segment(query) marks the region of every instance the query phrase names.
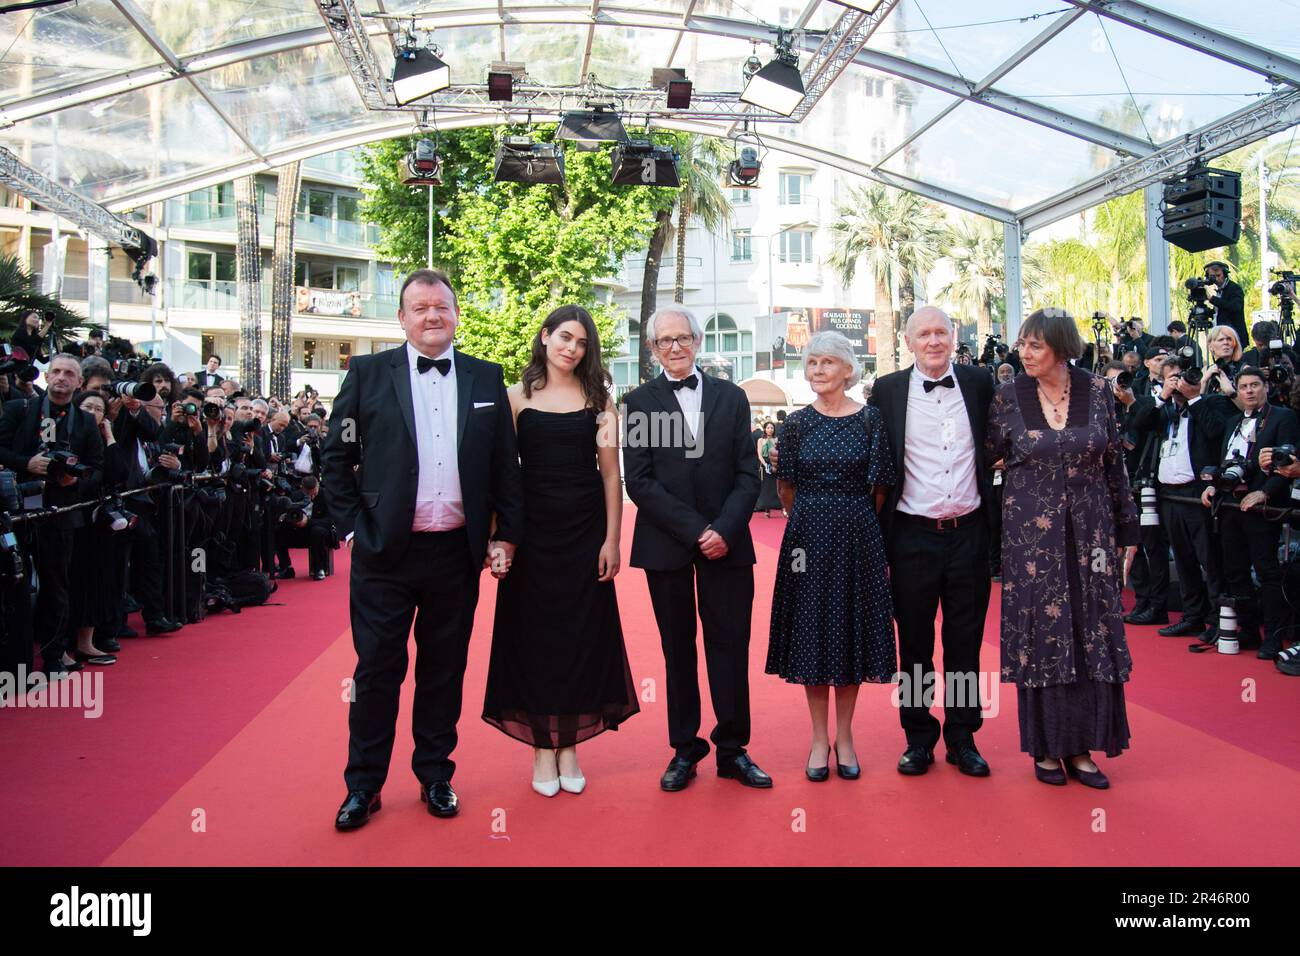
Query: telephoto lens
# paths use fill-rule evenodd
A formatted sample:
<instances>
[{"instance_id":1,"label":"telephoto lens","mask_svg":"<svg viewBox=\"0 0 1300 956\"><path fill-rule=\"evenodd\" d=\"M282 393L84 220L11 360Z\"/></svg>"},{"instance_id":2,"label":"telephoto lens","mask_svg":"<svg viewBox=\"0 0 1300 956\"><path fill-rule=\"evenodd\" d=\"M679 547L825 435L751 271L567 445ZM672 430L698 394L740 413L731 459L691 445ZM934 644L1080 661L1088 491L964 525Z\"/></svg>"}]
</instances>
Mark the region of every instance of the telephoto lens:
<instances>
[{"instance_id":1,"label":"telephoto lens","mask_svg":"<svg viewBox=\"0 0 1300 956\"><path fill-rule=\"evenodd\" d=\"M1182 374L1182 378L1189 384L1193 386L1199 387L1203 378L1203 370L1198 367L1193 367L1185 370Z\"/></svg>"},{"instance_id":2,"label":"telephoto lens","mask_svg":"<svg viewBox=\"0 0 1300 956\"><path fill-rule=\"evenodd\" d=\"M1240 652L1238 623L1236 609L1230 603L1224 601L1221 605L1217 644L1217 653L1234 655Z\"/></svg>"},{"instance_id":3,"label":"telephoto lens","mask_svg":"<svg viewBox=\"0 0 1300 956\"><path fill-rule=\"evenodd\" d=\"M156 391L152 383L129 381L115 381L110 384L109 388L119 397L131 397L146 402L150 401L156 396Z\"/></svg>"},{"instance_id":4,"label":"telephoto lens","mask_svg":"<svg viewBox=\"0 0 1300 956\"><path fill-rule=\"evenodd\" d=\"M1156 489L1150 485L1142 486L1139 493L1140 501L1140 525L1144 527L1154 527L1160 524L1157 502L1157 496Z\"/></svg>"}]
</instances>

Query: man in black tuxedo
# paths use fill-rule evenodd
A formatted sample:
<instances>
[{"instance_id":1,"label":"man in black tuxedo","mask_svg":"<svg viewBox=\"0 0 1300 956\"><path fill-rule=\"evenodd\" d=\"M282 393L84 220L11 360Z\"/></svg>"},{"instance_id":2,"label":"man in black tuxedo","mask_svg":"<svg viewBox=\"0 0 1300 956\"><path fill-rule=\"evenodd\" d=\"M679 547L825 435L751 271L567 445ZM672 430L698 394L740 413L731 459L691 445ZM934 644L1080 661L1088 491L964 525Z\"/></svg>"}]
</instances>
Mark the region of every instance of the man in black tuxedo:
<instances>
[{"instance_id":1,"label":"man in black tuxedo","mask_svg":"<svg viewBox=\"0 0 1300 956\"><path fill-rule=\"evenodd\" d=\"M1239 509L1223 508L1219 513L1223 564L1228 590L1236 600L1242 648L1259 647L1258 658L1273 659L1280 650L1287 613L1278 554L1281 525L1260 515L1255 509L1264 506L1284 507L1289 503L1290 480L1272 469L1259 466L1260 449L1300 443L1300 430L1295 413L1289 408L1267 404L1267 386L1262 370L1252 366L1242 366L1235 384L1244 410L1227 422L1219 459L1225 461L1238 454L1249 462L1245 475L1246 495L1240 499ZM1211 485L1202 494L1202 503L1210 507L1217 490ZM1252 566L1259 583L1258 608L1251 573ZM1261 622L1264 629L1262 643L1259 631Z\"/></svg>"},{"instance_id":2,"label":"man in black tuxedo","mask_svg":"<svg viewBox=\"0 0 1300 956\"><path fill-rule=\"evenodd\" d=\"M417 651L413 716L414 753L412 765L430 814L446 818L458 813L458 799L451 785L464 673L481 570L490 552L494 574L505 574L523 532L522 487L511 409L500 366L468 356L451 347L459 316L456 295L442 272L420 269L407 276L400 293L398 319L408 339L404 347L353 359L335 402L322 454L324 482L333 518L352 549L350 601L353 638L358 657L349 718L349 753L345 777L348 793L335 821L339 829L359 828L379 807L394 740L400 688L407 670L407 646L414 616Z\"/></svg>"},{"instance_id":3,"label":"man in black tuxedo","mask_svg":"<svg viewBox=\"0 0 1300 956\"><path fill-rule=\"evenodd\" d=\"M916 776L927 772L942 730L948 761L970 776L987 776L990 769L973 742L982 720L978 689L980 649L991 586L989 568L991 472L983 457L987 417L994 390L992 379L983 370L953 363L954 331L948 315L929 305L916 311L907 321L906 338L917 364L877 379L869 401L883 412L899 480L890 490L881 513L899 638L901 682L900 719L908 744L897 766L900 773ZM940 606L943 612L942 640L947 696L943 726L927 707L922 691L934 678L935 618Z\"/></svg>"},{"instance_id":4,"label":"man in black tuxedo","mask_svg":"<svg viewBox=\"0 0 1300 956\"><path fill-rule=\"evenodd\" d=\"M214 354L209 357L204 370L194 373L194 385L202 390L214 386L219 385L224 381L224 377L218 374L217 370L221 364L221 358Z\"/></svg>"},{"instance_id":5,"label":"man in black tuxedo","mask_svg":"<svg viewBox=\"0 0 1300 956\"><path fill-rule=\"evenodd\" d=\"M698 600L711 698L717 723L710 737L717 750L718 775L752 787L771 788L771 780L746 753L750 732L748 665L755 555L749 525L760 486L750 434L750 408L744 392L731 382L703 374L694 361L704 336L700 323L683 305L672 305L653 314L646 334L665 373L626 394L625 488L638 508L629 565L645 569L666 663L669 740L675 754L661 780L662 790L684 790L710 745L698 736L701 718L696 645L696 609Z\"/></svg>"},{"instance_id":6,"label":"man in black tuxedo","mask_svg":"<svg viewBox=\"0 0 1300 956\"><path fill-rule=\"evenodd\" d=\"M45 371L46 395L7 402L0 420L0 464L16 473L18 482L44 481L44 507L53 508L75 504L101 485L105 443L94 417L71 403L83 380L78 358L67 353L56 353ZM73 648L67 644L69 616L70 574L74 532L86 522L86 509L78 509L34 522L37 571L40 583L35 610L35 636L40 644L44 670L52 676L68 673L70 665L81 666L70 659ZM79 478L69 474L52 461L51 450L71 452L72 463L90 470ZM26 660L31 648L22 648L20 659Z\"/></svg>"}]
</instances>

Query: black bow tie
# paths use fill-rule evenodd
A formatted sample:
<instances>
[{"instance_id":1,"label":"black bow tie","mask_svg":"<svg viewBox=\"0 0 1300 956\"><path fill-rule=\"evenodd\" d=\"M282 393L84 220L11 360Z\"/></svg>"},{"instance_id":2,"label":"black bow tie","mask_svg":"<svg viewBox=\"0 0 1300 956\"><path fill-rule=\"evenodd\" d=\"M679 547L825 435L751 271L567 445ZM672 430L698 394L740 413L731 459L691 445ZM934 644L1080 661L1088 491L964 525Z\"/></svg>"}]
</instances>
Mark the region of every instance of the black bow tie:
<instances>
[{"instance_id":1,"label":"black bow tie","mask_svg":"<svg viewBox=\"0 0 1300 956\"><path fill-rule=\"evenodd\" d=\"M952 375L951 374L937 381L929 381L927 380L923 382L924 389L927 394L938 387L953 388L956 386Z\"/></svg>"},{"instance_id":2,"label":"black bow tie","mask_svg":"<svg viewBox=\"0 0 1300 956\"><path fill-rule=\"evenodd\" d=\"M681 380L670 381L670 385L674 391L680 390L681 388L686 387L693 390L697 388L698 382L698 378L694 373Z\"/></svg>"},{"instance_id":3,"label":"black bow tie","mask_svg":"<svg viewBox=\"0 0 1300 956\"><path fill-rule=\"evenodd\" d=\"M431 359L420 355L417 360L417 369L420 374L427 372L431 368L436 367L442 375L448 374L451 366L451 360L447 358Z\"/></svg>"}]
</instances>

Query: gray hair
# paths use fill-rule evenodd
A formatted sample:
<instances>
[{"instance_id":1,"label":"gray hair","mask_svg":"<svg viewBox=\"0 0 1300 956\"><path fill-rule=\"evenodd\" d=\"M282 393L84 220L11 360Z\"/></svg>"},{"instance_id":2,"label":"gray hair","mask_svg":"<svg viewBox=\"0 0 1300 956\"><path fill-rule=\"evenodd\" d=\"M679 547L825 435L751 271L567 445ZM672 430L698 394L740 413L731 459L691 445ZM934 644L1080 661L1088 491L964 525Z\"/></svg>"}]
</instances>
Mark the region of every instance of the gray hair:
<instances>
[{"instance_id":1,"label":"gray hair","mask_svg":"<svg viewBox=\"0 0 1300 956\"><path fill-rule=\"evenodd\" d=\"M649 319L646 325L645 336L647 342L653 343L656 337L657 320L661 317L669 315L678 315L687 319L692 335L697 342L703 339L704 329L700 321L690 309L680 304L674 304L657 309Z\"/></svg>"},{"instance_id":2,"label":"gray hair","mask_svg":"<svg viewBox=\"0 0 1300 956\"><path fill-rule=\"evenodd\" d=\"M270 405L263 399L259 398L252 401L253 408L260 408L269 411Z\"/></svg>"},{"instance_id":3,"label":"gray hair","mask_svg":"<svg viewBox=\"0 0 1300 956\"><path fill-rule=\"evenodd\" d=\"M862 372L861 366L855 354L852 342L840 332L825 329L812 335L803 351L803 359L805 366L808 359L814 356L829 356L844 362L850 368L850 374L844 388L851 388L860 381Z\"/></svg>"}]
</instances>

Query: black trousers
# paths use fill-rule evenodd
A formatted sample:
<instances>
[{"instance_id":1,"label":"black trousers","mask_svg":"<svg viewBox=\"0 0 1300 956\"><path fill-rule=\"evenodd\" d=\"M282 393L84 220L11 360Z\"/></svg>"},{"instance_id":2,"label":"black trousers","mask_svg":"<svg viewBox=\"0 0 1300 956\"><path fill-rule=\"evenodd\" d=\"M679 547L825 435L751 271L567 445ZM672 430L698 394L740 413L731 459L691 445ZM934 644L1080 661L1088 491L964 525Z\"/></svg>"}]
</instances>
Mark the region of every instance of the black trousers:
<instances>
[{"instance_id":1,"label":"black trousers","mask_svg":"<svg viewBox=\"0 0 1300 956\"><path fill-rule=\"evenodd\" d=\"M71 652L74 646L68 639L68 627L70 615L70 573L74 535L74 530L52 526L53 521L48 519L40 523L37 532L37 567L39 584L34 616L34 629L36 642L40 647L42 660L46 666L59 662L64 651Z\"/></svg>"},{"instance_id":2,"label":"black trousers","mask_svg":"<svg viewBox=\"0 0 1300 956\"><path fill-rule=\"evenodd\" d=\"M1162 520L1162 524L1152 526L1142 525L1140 529L1141 543L1135 554L1129 577L1135 593L1137 607L1148 606L1158 611L1166 610L1170 583L1169 562L1170 540ZM1134 497L1140 511L1141 504L1139 496Z\"/></svg>"},{"instance_id":3,"label":"black trousers","mask_svg":"<svg viewBox=\"0 0 1300 956\"><path fill-rule=\"evenodd\" d=\"M138 513L136 527L130 532L129 547L129 565L125 576L131 591L141 608L142 616L146 622L154 622L166 616L163 594L163 544L159 536L156 515L142 510ZM121 621L125 624L125 614Z\"/></svg>"},{"instance_id":4,"label":"black trousers","mask_svg":"<svg viewBox=\"0 0 1300 956\"><path fill-rule=\"evenodd\" d=\"M697 595L711 700L717 723L711 735L719 763L744 753L751 734L748 675L750 629L754 587L753 566L720 564L701 557L691 565L674 571L646 571L652 605L660 635L666 665L669 742L679 757L698 761L708 754L708 744L698 736L701 718L697 647Z\"/></svg>"},{"instance_id":5,"label":"black trousers","mask_svg":"<svg viewBox=\"0 0 1300 956\"><path fill-rule=\"evenodd\" d=\"M451 780L456 766L449 756L456 746L468 645L478 598L480 569L472 568L465 529L453 531L412 534L409 550L400 562L380 567L369 566L358 556L353 557L350 584L350 619L358 661L354 674L354 698L349 711L349 750L345 779L348 790L380 791L386 779L396 730L400 689L408 668L408 643L413 621L417 653L412 727L415 746L411 767L422 785Z\"/></svg>"},{"instance_id":6,"label":"black trousers","mask_svg":"<svg viewBox=\"0 0 1300 956\"><path fill-rule=\"evenodd\" d=\"M942 533L907 520L899 513L894 516L887 542L895 620L898 626L900 670L913 693L902 695L899 718L909 746L933 749L941 737L950 750L970 741L983 723L978 699L945 700L943 725L919 697L934 671L935 613L943 609L942 641L946 688L978 688L979 660L991 586L989 572L989 529L986 521L976 521Z\"/></svg>"},{"instance_id":7,"label":"black trousers","mask_svg":"<svg viewBox=\"0 0 1300 956\"><path fill-rule=\"evenodd\" d=\"M1228 591L1238 601L1237 612L1240 628L1244 635L1255 636L1262 623L1265 637L1278 633L1285 625L1286 607L1282 590L1282 573L1278 557L1280 537L1280 524L1255 514L1225 508L1220 513L1220 527L1223 563ZM1258 600L1251 577L1252 565L1259 582Z\"/></svg>"},{"instance_id":8,"label":"black trousers","mask_svg":"<svg viewBox=\"0 0 1300 956\"><path fill-rule=\"evenodd\" d=\"M330 522L322 520L309 520L306 527L298 527L288 523L282 523L277 534L277 555L280 567L283 571L293 566L289 548L307 548L309 553L309 572L313 573L319 570L326 570L326 555L332 539Z\"/></svg>"},{"instance_id":9,"label":"black trousers","mask_svg":"<svg viewBox=\"0 0 1300 956\"><path fill-rule=\"evenodd\" d=\"M1162 521L1168 533L1178 574L1184 620L1216 623L1221 593L1222 572L1220 567L1218 547L1211 534L1211 518L1209 510L1198 504L1164 501L1162 505ZM1185 497L1199 497L1201 486L1193 485L1164 489L1169 493Z\"/></svg>"}]
</instances>

